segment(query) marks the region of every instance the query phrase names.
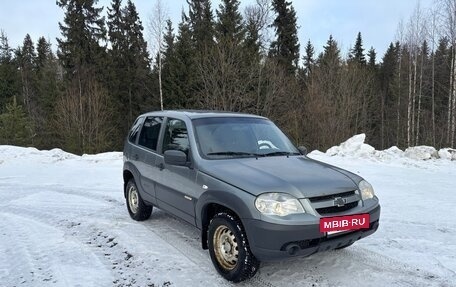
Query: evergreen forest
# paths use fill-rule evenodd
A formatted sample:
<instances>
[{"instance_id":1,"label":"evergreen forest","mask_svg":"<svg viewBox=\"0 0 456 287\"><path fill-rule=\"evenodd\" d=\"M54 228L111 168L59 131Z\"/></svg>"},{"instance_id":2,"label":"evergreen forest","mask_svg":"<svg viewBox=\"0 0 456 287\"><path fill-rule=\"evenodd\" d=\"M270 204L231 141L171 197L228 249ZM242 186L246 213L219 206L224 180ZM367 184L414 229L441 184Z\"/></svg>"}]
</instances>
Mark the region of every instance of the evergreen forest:
<instances>
[{"instance_id":1,"label":"evergreen forest","mask_svg":"<svg viewBox=\"0 0 456 287\"><path fill-rule=\"evenodd\" d=\"M364 47L362 31L354 35L349 51L342 51L337 40L330 35L324 47L315 47L311 41L298 38L297 14L291 2L286 0L256 0L241 9L240 0L223 0L214 8L210 0L187 0L188 7L178 23L172 23L163 12L162 3L158 0L150 19L140 19L136 6L132 0L112 0L108 7L101 7L96 0L56 0L64 15L64 20L58 24L61 34L54 45L44 37L33 39L28 33L19 47L10 47L7 31L1 30L0 41L0 144L30 146L42 149L60 148L78 154L121 150L128 130L138 115L152 110L189 109L218 110L258 114L270 118L298 145L324 150L356 134L366 133L368 143L379 149L425 145L437 147L455 147L456 113L456 0L436 0L430 9L423 9L418 4L408 19L398 24L397 32L383 55L377 54L375 47Z\"/></svg>"}]
</instances>

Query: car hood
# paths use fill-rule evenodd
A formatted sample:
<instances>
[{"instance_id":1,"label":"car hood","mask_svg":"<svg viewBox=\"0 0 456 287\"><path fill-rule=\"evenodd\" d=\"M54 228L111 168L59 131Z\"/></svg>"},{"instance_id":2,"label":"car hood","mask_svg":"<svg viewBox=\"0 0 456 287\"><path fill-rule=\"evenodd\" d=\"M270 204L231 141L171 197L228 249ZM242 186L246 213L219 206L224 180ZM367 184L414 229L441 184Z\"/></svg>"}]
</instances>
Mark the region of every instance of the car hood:
<instances>
[{"instance_id":1,"label":"car hood","mask_svg":"<svg viewBox=\"0 0 456 287\"><path fill-rule=\"evenodd\" d=\"M282 156L278 157L243 158L239 159L211 160L206 161L198 168L203 172L222 181L256 195L267 192L283 192L288 193L298 198L302 198L327 195L354 190L358 188L356 183L362 179L356 175L342 169L301 156Z\"/></svg>"}]
</instances>

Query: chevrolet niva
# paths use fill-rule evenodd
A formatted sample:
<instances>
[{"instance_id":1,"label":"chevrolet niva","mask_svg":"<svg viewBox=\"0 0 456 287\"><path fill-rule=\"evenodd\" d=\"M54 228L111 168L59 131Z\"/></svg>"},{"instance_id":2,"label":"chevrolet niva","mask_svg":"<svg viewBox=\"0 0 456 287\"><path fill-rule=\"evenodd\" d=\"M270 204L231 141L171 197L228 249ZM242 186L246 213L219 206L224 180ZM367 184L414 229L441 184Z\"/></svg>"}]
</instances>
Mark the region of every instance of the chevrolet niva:
<instances>
[{"instance_id":1,"label":"chevrolet niva","mask_svg":"<svg viewBox=\"0 0 456 287\"><path fill-rule=\"evenodd\" d=\"M211 259L217 271L227 280L239 282L255 275L261 261L269 261L298 256L307 256L317 252L348 247L358 240L374 233L379 225L380 205L371 185L361 177L343 169L308 158L304 147L296 148L274 123L264 117L246 114L205 111L158 111L144 114L138 117L132 127L125 142L123 175L126 204L131 218L139 221L149 219L153 205L189 223L200 229L202 249L209 249Z\"/></svg>"}]
</instances>

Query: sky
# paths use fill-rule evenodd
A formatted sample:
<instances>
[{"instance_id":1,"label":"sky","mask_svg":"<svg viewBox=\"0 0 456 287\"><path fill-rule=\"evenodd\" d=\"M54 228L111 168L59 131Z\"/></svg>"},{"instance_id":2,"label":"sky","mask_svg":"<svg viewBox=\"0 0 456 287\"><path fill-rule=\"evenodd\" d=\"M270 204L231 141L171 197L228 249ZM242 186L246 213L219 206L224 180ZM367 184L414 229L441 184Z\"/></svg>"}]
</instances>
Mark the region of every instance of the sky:
<instances>
[{"instance_id":1,"label":"sky","mask_svg":"<svg viewBox=\"0 0 456 287\"><path fill-rule=\"evenodd\" d=\"M291 0L297 14L299 30L298 31L302 55L307 41L310 40L315 47L316 52L320 52L331 34L339 43L342 53L346 54L354 43L357 33L361 32L363 39L363 44L366 52L372 45L377 52L377 60L382 57L390 42L394 41L398 23L402 19L406 22L419 0L295 0ZM8 37L10 46L15 47L21 44L25 36L28 32L35 42L41 35L50 40L56 50L56 38L61 36L57 23L63 21L64 11L55 4L56 0L0 0L0 27ZM186 0L162 0L166 7L175 28L180 20L182 10L188 11ZM155 0L134 0L141 19L145 27L152 12ZM421 7L425 9L431 6L434 0L420 0ZM99 0L98 6L109 7L111 0ZM255 2L254 0L241 0L241 9L246 6ZM212 0L212 7L215 11L219 4L220 0Z\"/></svg>"}]
</instances>

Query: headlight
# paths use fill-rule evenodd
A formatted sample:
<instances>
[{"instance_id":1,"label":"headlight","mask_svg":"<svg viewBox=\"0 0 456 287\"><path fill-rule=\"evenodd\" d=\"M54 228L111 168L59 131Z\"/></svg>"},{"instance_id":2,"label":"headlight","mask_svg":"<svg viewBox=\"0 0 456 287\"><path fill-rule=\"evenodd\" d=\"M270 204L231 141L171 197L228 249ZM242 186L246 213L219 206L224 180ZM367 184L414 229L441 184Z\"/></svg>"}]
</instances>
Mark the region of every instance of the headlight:
<instances>
[{"instance_id":1,"label":"headlight","mask_svg":"<svg viewBox=\"0 0 456 287\"><path fill-rule=\"evenodd\" d=\"M373 188L367 181L363 180L359 182L358 186L363 200L370 199L374 197L375 195Z\"/></svg>"},{"instance_id":2,"label":"headlight","mask_svg":"<svg viewBox=\"0 0 456 287\"><path fill-rule=\"evenodd\" d=\"M304 210L301 204L297 199L290 195L283 193L265 193L258 196L255 201L255 207L262 213L266 215L270 215L285 216L291 214L300 213L304 213Z\"/></svg>"}]
</instances>

